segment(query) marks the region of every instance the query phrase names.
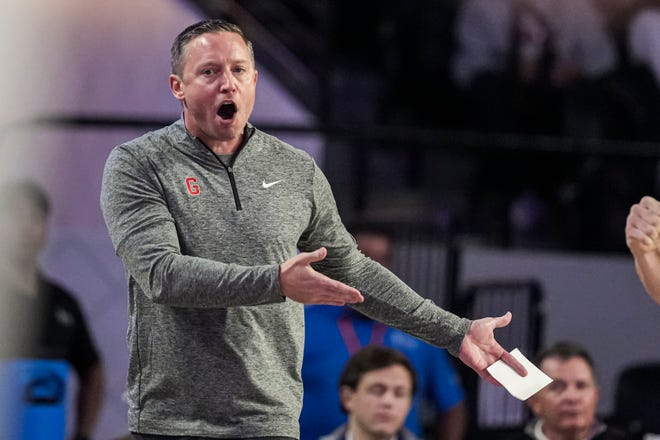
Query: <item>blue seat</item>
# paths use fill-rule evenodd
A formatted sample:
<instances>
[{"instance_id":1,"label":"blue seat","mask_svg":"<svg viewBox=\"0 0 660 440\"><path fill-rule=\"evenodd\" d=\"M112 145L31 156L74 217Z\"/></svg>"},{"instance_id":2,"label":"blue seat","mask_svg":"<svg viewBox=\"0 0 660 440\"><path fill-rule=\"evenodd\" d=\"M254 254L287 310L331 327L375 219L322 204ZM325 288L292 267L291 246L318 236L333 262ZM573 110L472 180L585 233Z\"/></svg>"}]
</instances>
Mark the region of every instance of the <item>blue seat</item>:
<instances>
[{"instance_id":1,"label":"blue seat","mask_svg":"<svg viewBox=\"0 0 660 440\"><path fill-rule=\"evenodd\" d=\"M69 371L69 364L62 360L36 359L19 359L0 362L0 438L16 440L64 440L66 431L66 410L67 400L66 396Z\"/></svg>"}]
</instances>

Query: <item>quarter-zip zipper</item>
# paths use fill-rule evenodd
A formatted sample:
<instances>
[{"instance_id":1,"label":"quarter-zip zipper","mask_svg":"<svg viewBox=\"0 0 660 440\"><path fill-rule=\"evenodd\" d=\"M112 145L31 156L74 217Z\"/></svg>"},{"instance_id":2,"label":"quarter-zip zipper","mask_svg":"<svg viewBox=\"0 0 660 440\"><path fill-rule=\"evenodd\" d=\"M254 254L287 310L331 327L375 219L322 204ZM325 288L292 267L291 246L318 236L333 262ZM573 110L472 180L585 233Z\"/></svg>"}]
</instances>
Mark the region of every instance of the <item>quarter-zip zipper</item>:
<instances>
[{"instance_id":1,"label":"quarter-zip zipper","mask_svg":"<svg viewBox=\"0 0 660 440\"><path fill-rule=\"evenodd\" d=\"M226 165L220 157L214 153L209 149L220 165L224 168L228 175L236 208L237 212L238 211L242 210L242 206L239 195L237 187L233 170L233 164L236 156L238 152L231 157L229 165Z\"/></svg>"},{"instance_id":2,"label":"quarter-zip zipper","mask_svg":"<svg viewBox=\"0 0 660 440\"><path fill-rule=\"evenodd\" d=\"M230 165L226 165L218 156L214 154L214 155L218 161L225 170L229 178L233 196L235 202L236 210L238 211L242 210L242 206L239 195L237 187L233 170L233 165L236 155L231 156Z\"/></svg>"},{"instance_id":3,"label":"quarter-zip zipper","mask_svg":"<svg viewBox=\"0 0 660 440\"><path fill-rule=\"evenodd\" d=\"M213 155L226 171L228 175L231 187L236 209L238 211L242 210L242 206L237 187L233 170L233 165L238 155L254 133L254 128L246 126L244 133L244 140L235 153L231 157L229 165L227 165L200 139L199 140Z\"/></svg>"},{"instance_id":4,"label":"quarter-zip zipper","mask_svg":"<svg viewBox=\"0 0 660 440\"><path fill-rule=\"evenodd\" d=\"M233 169L233 166L226 166L224 165L228 175L230 182L235 203L236 209L238 211L242 210L242 207L235 180Z\"/></svg>"}]
</instances>

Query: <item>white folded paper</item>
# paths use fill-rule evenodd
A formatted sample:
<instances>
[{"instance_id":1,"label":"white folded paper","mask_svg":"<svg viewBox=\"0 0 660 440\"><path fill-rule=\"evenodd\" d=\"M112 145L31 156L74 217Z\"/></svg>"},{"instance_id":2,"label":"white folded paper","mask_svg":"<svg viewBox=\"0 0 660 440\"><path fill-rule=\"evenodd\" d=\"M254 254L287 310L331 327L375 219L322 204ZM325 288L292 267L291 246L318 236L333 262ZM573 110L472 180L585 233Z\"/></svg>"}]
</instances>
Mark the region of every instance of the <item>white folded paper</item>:
<instances>
[{"instance_id":1,"label":"white folded paper","mask_svg":"<svg viewBox=\"0 0 660 440\"><path fill-rule=\"evenodd\" d=\"M487 371L506 388L509 393L520 400L526 400L547 385L553 380L534 365L516 348L510 352L526 369L528 373L524 378L517 373L507 364L499 360L487 368Z\"/></svg>"}]
</instances>

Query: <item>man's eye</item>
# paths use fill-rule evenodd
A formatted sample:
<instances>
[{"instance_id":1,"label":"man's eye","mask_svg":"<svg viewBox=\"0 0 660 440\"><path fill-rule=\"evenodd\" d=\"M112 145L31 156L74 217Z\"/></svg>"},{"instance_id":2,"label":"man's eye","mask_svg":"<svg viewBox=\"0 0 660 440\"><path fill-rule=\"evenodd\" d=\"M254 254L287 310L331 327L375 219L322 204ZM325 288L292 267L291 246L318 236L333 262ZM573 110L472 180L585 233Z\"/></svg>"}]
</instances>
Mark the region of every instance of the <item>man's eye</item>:
<instances>
[{"instance_id":1,"label":"man's eye","mask_svg":"<svg viewBox=\"0 0 660 440\"><path fill-rule=\"evenodd\" d=\"M213 70L211 69L205 69L202 71L203 75L211 75L213 74Z\"/></svg>"},{"instance_id":2,"label":"man's eye","mask_svg":"<svg viewBox=\"0 0 660 440\"><path fill-rule=\"evenodd\" d=\"M581 382L583 381L576 383L576 388L580 390L586 389L590 388L590 384L586 382Z\"/></svg>"},{"instance_id":3,"label":"man's eye","mask_svg":"<svg viewBox=\"0 0 660 440\"><path fill-rule=\"evenodd\" d=\"M370 393L373 395L380 396L385 393L386 389L384 386L380 385L374 385L369 388L368 391Z\"/></svg>"},{"instance_id":4,"label":"man's eye","mask_svg":"<svg viewBox=\"0 0 660 440\"><path fill-rule=\"evenodd\" d=\"M565 383L564 383L560 381L553 381L548 387L549 390L556 392L560 392L564 390L565 388Z\"/></svg>"},{"instance_id":5,"label":"man's eye","mask_svg":"<svg viewBox=\"0 0 660 440\"><path fill-rule=\"evenodd\" d=\"M409 393L406 389L400 388L399 388L395 390L395 393L396 397L401 398L407 397L409 394Z\"/></svg>"},{"instance_id":6,"label":"man's eye","mask_svg":"<svg viewBox=\"0 0 660 440\"><path fill-rule=\"evenodd\" d=\"M236 73L244 73L246 70L246 68L242 67L236 67L232 70Z\"/></svg>"}]
</instances>

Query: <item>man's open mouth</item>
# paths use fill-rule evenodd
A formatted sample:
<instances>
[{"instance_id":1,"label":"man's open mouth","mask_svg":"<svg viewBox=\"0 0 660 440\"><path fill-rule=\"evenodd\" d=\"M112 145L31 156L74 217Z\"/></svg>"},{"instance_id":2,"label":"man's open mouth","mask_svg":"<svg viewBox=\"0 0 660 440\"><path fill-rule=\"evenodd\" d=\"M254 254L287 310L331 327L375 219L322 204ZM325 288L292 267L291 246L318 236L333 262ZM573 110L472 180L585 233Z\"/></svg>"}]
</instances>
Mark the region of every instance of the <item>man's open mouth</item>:
<instances>
[{"instance_id":1,"label":"man's open mouth","mask_svg":"<svg viewBox=\"0 0 660 440\"><path fill-rule=\"evenodd\" d=\"M223 120L228 120L232 119L237 110L236 105L232 102L226 102L221 105L217 113Z\"/></svg>"}]
</instances>

